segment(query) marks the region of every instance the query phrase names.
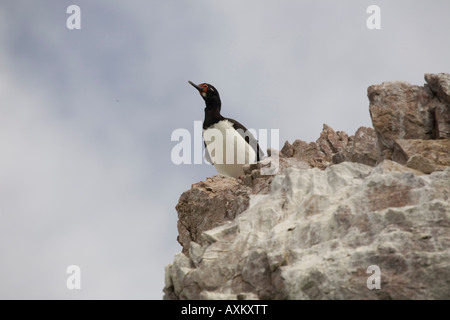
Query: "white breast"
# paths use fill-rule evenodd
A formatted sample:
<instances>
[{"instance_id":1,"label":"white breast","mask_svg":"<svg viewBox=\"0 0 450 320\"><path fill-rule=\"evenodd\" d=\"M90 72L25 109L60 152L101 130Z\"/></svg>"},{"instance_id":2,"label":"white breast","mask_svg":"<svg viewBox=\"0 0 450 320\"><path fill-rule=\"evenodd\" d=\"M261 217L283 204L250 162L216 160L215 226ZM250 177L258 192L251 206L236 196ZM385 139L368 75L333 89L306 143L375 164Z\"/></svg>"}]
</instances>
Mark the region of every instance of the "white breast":
<instances>
[{"instance_id":1,"label":"white breast","mask_svg":"<svg viewBox=\"0 0 450 320\"><path fill-rule=\"evenodd\" d=\"M209 155L219 174L232 177L238 177L243 174L242 165L256 163L256 154L254 150L234 128L232 123L226 120L224 120L215 124L209 128L203 131L203 135Z\"/></svg>"}]
</instances>

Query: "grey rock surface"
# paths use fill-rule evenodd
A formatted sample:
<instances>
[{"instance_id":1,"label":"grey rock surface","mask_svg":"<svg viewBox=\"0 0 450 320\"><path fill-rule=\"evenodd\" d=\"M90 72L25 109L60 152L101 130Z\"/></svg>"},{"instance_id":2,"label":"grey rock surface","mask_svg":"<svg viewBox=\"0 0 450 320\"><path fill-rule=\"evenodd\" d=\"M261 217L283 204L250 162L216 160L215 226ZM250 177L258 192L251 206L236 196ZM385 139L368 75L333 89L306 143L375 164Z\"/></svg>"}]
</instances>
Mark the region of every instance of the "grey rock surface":
<instances>
[{"instance_id":1,"label":"grey rock surface","mask_svg":"<svg viewBox=\"0 0 450 320\"><path fill-rule=\"evenodd\" d=\"M166 268L165 298L198 299L217 296L230 299L241 297L264 299L450 299L450 169L426 175L392 162L384 162L375 168L361 164L345 162L324 169L287 169L284 174L274 177L270 194L253 196L250 206L234 219L203 233L201 245L191 242L189 257L181 253L176 256L173 264ZM372 290L367 287L367 281L371 274L366 271L372 265L379 266L381 273L381 288Z\"/></svg>"}]
</instances>

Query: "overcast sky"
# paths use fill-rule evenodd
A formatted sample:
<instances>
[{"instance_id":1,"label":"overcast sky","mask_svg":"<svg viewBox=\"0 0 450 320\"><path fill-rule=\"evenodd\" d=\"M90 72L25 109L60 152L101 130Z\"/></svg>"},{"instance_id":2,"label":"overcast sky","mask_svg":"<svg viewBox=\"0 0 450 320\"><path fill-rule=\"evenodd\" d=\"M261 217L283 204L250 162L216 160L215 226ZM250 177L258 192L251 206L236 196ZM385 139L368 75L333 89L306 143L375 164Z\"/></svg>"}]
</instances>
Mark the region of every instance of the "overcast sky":
<instances>
[{"instance_id":1,"label":"overcast sky","mask_svg":"<svg viewBox=\"0 0 450 320\"><path fill-rule=\"evenodd\" d=\"M164 282L164 268L181 249L176 240L176 204L181 193L197 182L216 174L214 167L207 165L174 165L171 160L171 150L177 144L169 139L175 129L184 128L193 133L194 121L203 121L203 100L187 81L212 83L219 91L222 99L222 114L238 120L248 127L258 129L279 129L281 146L285 140L316 141L324 123L353 135L359 126L371 126L366 87L386 81L400 80L423 86L425 73L450 72L450 18L450 2L445 0L423 1L340 1L188 0L184 1L114 0L43 0L37 1L5 0L0 3L0 298L81 299L162 299ZM368 30L366 8L373 3L381 8L381 30ZM81 267L81 290L68 290L66 269L70 264ZM68 5L81 7L81 30L69 30L66 25Z\"/></svg>"}]
</instances>

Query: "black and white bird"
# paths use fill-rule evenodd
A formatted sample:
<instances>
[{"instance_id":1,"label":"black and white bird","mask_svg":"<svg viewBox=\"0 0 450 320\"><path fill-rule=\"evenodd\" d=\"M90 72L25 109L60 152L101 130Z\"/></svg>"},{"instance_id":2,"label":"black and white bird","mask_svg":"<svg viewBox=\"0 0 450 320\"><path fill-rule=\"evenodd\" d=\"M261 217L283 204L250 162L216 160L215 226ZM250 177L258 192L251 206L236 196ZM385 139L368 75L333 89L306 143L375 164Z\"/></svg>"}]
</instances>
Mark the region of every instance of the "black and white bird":
<instances>
[{"instance_id":1,"label":"black and white bird","mask_svg":"<svg viewBox=\"0 0 450 320\"><path fill-rule=\"evenodd\" d=\"M243 169L243 164L252 164L261 160L264 155L259 146L257 141L254 137L242 124L235 120L223 117L220 112L221 110L221 100L218 92L216 88L210 84L204 83L197 85L190 81L187 82L197 89L204 100L206 105L205 110L205 116L203 124L203 134L206 150L205 156L209 162L213 163L219 174L231 177L238 177L244 174Z\"/></svg>"}]
</instances>

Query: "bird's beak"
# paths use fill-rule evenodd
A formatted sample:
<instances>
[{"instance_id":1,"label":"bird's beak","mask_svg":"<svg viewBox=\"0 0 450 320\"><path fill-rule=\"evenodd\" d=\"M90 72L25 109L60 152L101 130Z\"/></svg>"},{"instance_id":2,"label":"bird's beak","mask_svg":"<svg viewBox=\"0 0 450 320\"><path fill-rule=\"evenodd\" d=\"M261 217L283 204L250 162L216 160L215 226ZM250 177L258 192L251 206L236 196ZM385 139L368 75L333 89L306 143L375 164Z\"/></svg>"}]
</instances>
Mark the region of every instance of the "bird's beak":
<instances>
[{"instance_id":1,"label":"bird's beak","mask_svg":"<svg viewBox=\"0 0 450 320\"><path fill-rule=\"evenodd\" d=\"M199 86L190 81L187 82L190 84L195 88L201 93L204 92L205 88Z\"/></svg>"}]
</instances>

